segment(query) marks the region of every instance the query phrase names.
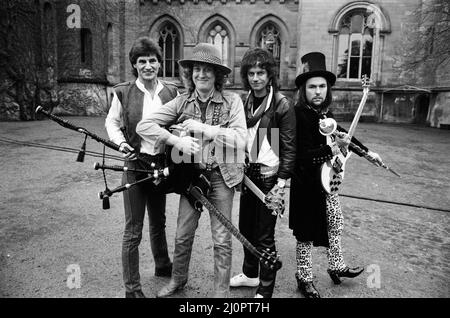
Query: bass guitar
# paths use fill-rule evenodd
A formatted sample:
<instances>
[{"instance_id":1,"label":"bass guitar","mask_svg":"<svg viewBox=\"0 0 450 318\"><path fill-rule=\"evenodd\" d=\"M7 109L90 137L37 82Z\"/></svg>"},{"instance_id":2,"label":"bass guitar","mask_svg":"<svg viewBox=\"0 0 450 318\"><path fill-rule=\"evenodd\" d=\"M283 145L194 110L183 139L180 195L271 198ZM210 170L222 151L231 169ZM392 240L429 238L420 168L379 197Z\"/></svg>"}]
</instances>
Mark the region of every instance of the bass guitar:
<instances>
[{"instance_id":1,"label":"bass guitar","mask_svg":"<svg viewBox=\"0 0 450 318\"><path fill-rule=\"evenodd\" d=\"M321 169L321 183L324 190L329 194L335 194L339 192L341 184L342 184L344 177L345 164L351 154L347 147L339 147L340 152L330 160L322 164ZM370 82L368 77L365 74L362 78L363 95L348 132L348 136L351 140L354 134L356 127L361 115L369 93ZM327 144L331 144L334 139L334 133L337 125L330 127L326 125L326 119L320 121L319 126L320 133L327 136Z\"/></svg>"},{"instance_id":2,"label":"bass guitar","mask_svg":"<svg viewBox=\"0 0 450 318\"><path fill-rule=\"evenodd\" d=\"M188 188L185 193L188 199L196 210L200 212L202 205L216 217L227 229L234 236L255 256L259 259L260 264L271 270L276 271L282 267L282 262L280 261L276 251L271 252L266 250L259 250L247 240L233 224L230 220L223 215L206 197L209 187L209 181L201 174Z\"/></svg>"}]
</instances>

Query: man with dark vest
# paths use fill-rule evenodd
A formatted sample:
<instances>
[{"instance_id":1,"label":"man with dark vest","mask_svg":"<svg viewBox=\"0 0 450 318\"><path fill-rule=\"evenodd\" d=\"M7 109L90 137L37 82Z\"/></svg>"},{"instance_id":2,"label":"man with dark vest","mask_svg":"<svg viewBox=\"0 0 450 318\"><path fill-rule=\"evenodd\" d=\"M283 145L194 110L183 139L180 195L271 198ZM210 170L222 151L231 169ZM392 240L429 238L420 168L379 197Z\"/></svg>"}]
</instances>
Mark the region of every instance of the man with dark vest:
<instances>
[{"instance_id":1,"label":"man with dark vest","mask_svg":"<svg viewBox=\"0 0 450 318\"><path fill-rule=\"evenodd\" d=\"M146 164L136 160L136 154L150 162L160 166L165 164L164 147L155 148L154 144L150 141L143 140L136 132L136 126L138 122L150 116L155 111L178 95L177 87L173 84L158 79L157 75L161 65L162 55L159 46L147 37L140 37L134 43L129 53L129 57L136 80L119 84L114 87L115 92L105 124L110 140L119 145L121 150L129 151L126 157L125 166L132 169L150 169L151 167ZM151 182L146 182L134 186L123 192L125 215L125 225L122 249L123 276L127 298L141 298L145 297L141 289L139 269L139 246L142 236L143 224L146 206L148 211L151 248L155 263L155 275L171 277L172 264L168 254L165 227L165 215L166 195ZM122 181L129 184L149 176L146 174L131 172L124 172Z\"/></svg>"},{"instance_id":2,"label":"man with dark vest","mask_svg":"<svg viewBox=\"0 0 450 318\"><path fill-rule=\"evenodd\" d=\"M247 147L249 163L246 175L266 194L283 197L286 182L291 176L295 162L296 150L295 146L296 126L294 107L285 96L278 92L277 77L277 65L274 58L270 52L261 48L255 48L247 51L242 59L241 68L241 77L245 88L250 91L244 104L248 132ZM239 230L257 249L271 252L275 252L275 228L277 216L244 185L240 199ZM259 265L259 260L244 247L244 259L241 273L233 277L230 281L230 287L257 287L256 298L271 298L274 290L276 271Z\"/></svg>"}]
</instances>

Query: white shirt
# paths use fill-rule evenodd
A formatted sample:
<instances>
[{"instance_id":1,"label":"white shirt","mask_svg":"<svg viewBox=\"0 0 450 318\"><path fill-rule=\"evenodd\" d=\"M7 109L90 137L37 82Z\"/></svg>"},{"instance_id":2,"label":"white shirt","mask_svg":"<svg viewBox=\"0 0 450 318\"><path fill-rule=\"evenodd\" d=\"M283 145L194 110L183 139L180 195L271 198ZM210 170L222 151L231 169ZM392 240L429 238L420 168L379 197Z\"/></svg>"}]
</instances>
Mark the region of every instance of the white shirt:
<instances>
[{"instance_id":1,"label":"white shirt","mask_svg":"<svg viewBox=\"0 0 450 318\"><path fill-rule=\"evenodd\" d=\"M279 165L279 158L272 149L269 143L267 137L267 133L265 135L260 148L259 154L256 154L257 149L255 144L255 149L251 149L253 144L256 136L256 133L259 127L261 119L252 127L248 128L247 151L249 157L250 163L258 163L263 164L270 167L274 167ZM273 92L271 89L267 102L265 112L270 106L273 95ZM262 105L261 104L254 113L255 114ZM254 160L257 156L256 161Z\"/></svg>"},{"instance_id":2,"label":"white shirt","mask_svg":"<svg viewBox=\"0 0 450 318\"><path fill-rule=\"evenodd\" d=\"M122 120L122 105L115 92L114 94L110 109L105 121L105 126L109 137L111 141L119 145L122 142L126 141L124 136L120 128L123 125ZM162 106L162 102L158 94L164 88L160 81L157 81L157 86L153 98L142 82L138 79L135 81L136 85L144 94L142 114L142 119L149 118L152 112ZM154 149L154 142L147 140L141 139L141 145L140 152L152 155L164 152L164 146Z\"/></svg>"}]
</instances>

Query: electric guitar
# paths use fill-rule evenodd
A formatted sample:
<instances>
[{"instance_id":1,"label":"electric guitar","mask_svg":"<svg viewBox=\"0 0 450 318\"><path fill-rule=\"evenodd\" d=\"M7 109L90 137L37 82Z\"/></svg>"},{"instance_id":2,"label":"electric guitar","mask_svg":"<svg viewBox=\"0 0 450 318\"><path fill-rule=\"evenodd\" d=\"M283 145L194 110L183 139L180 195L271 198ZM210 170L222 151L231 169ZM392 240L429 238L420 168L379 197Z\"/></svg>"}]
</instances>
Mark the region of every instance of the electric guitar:
<instances>
[{"instance_id":1,"label":"electric guitar","mask_svg":"<svg viewBox=\"0 0 450 318\"><path fill-rule=\"evenodd\" d=\"M206 197L210 187L209 182L202 174L197 178L195 178L193 183L188 188L185 193L188 199L197 212L202 212L202 206L206 207L227 229L234 236L255 256L259 259L260 264L271 270L276 271L282 267L282 263L277 255L276 251L271 252L267 250L259 250L246 239L233 224L230 220L223 215Z\"/></svg>"},{"instance_id":2,"label":"electric guitar","mask_svg":"<svg viewBox=\"0 0 450 318\"><path fill-rule=\"evenodd\" d=\"M335 194L339 192L341 184L342 184L344 177L345 164L351 154L347 147L340 147L340 152L330 160L322 164L321 169L321 183L324 190L329 194ZM368 77L365 74L362 78L363 95L349 130L348 135L351 141L358 122L369 93L370 81ZM335 132L335 128L330 132L325 133L321 131L321 133L327 136L327 144L332 144L334 136L340 132Z\"/></svg>"}]
</instances>

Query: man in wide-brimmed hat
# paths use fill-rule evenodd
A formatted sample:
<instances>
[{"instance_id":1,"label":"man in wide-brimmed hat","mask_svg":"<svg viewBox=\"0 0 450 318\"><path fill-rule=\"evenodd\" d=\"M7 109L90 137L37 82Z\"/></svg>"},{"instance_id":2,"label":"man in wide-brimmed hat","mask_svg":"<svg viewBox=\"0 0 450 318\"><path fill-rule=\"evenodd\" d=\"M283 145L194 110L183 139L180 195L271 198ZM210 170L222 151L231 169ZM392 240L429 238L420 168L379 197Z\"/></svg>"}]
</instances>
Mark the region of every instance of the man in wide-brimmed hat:
<instances>
[{"instance_id":1,"label":"man in wide-brimmed hat","mask_svg":"<svg viewBox=\"0 0 450 318\"><path fill-rule=\"evenodd\" d=\"M331 87L335 84L336 76L325 68L325 56L319 52L313 52L305 55L301 59L303 66L303 72L297 76L295 83L299 90L298 95L298 102L295 108L297 124L297 157L294 171L294 176L291 180L290 199L289 226L297 240L296 251L297 270L295 275L300 292L307 298L318 298L319 294L313 283L311 251L313 245L327 247L327 252L329 267L328 272L334 283L339 285L341 277L355 277L362 273L364 267L349 268L344 261L341 246L341 238L343 226L343 217L338 194L329 194L324 191L321 183L320 170L323 163L330 160L339 153L341 148L348 148L350 140L344 133L344 138L327 136L320 133L319 126L319 120L325 118L333 118L329 109L332 99ZM360 147L376 160L381 160L378 154L371 152L356 139L352 138L352 142ZM359 152L350 145L349 149L361 156ZM337 130L344 131L339 125Z\"/></svg>"},{"instance_id":2,"label":"man in wide-brimmed hat","mask_svg":"<svg viewBox=\"0 0 450 318\"><path fill-rule=\"evenodd\" d=\"M246 124L242 101L238 94L222 90L226 76L232 70L222 63L220 52L213 44L199 43L193 49L191 57L178 62L183 68L183 77L187 91L153 113L151 118L141 121L137 126L137 133L145 140L151 140L159 144L172 145L178 155L180 150L188 158L200 158L193 164L197 174L207 176L212 188L206 196L226 218L231 219L234 189L243 180L243 164L245 156ZM167 297L182 289L187 282L189 265L195 233L200 215L191 204L188 197L181 193L178 216L171 281L158 292L157 297ZM218 220L215 216L211 215L211 228L214 246L214 297L228 297L232 250L231 234ZM185 133L177 136L162 128L174 125Z\"/></svg>"}]
</instances>

